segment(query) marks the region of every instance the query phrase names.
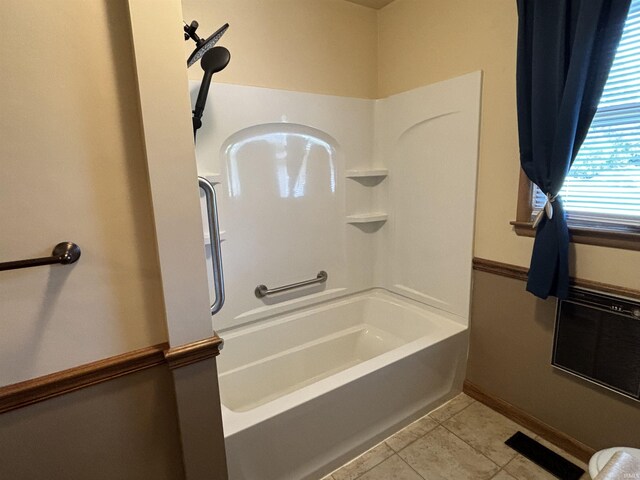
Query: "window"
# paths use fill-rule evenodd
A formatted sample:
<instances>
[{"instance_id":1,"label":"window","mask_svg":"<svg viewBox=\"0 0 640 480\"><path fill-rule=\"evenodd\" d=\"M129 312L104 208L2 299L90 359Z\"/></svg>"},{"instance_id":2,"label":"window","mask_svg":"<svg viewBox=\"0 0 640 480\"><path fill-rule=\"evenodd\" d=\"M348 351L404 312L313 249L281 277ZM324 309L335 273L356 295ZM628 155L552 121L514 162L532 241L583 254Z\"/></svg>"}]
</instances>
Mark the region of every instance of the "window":
<instances>
[{"instance_id":1,"label":"window","mask_svg":"<svg viewBox=\"0 0 640 480\"><path fill-rule=\"evenodd\" d=\"M616 55L595 116L587 136L565 181L561 194L574 242L604 244L626 248L640 249L640 0L633 0ZM517 221L513 223L518 234L533 234L531 220L544 205L546 198L522 173Z\"/></svg>"}]
</instances>

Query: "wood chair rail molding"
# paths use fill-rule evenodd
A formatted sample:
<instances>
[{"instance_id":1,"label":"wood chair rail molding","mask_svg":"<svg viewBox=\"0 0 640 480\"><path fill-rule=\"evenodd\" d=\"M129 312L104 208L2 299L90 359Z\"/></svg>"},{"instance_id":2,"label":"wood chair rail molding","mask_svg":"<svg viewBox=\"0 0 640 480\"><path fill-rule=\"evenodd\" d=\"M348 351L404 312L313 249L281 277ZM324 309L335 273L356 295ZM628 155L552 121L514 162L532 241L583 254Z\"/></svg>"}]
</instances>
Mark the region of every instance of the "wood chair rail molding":
<instances>
[{"instance_id":1,"label":"wood chair rail molding","mask_svg":"<svg viewBox=\"0 0 640 480\"><path fill-rule=\"evenodd\" d=\"M218 335L177 347L171 348L164 351L164 357L166 361L171 369L177 368L192 364L219 355L223 345L223 341Z\"/></svg>"},{"instance_id":2,"label":"wood chair rail molding","mask_svg":"<svg viewBox=\"0 0 640 480\"><path fill-rule=\"evenodd\" d=\"M475 257L474 256L472 269L519 280L526 281L528 273L528 268ZM571 277L569 282L572 286L606 293L636 299L640 299L640 290L599 282Z\"/></svg>"},{"instance_id":3,"label":"wood chair rail molding","mask_svg":"<svg viewBox=\"0 0 640 480\"><path fill-rule=\"evenodd\" d=\"M32 379L9 385L0 388L0 414L100 383L104 382L145 369L165 364L173 369L192 364L218 355L224 340L216 335L205 339L177 347L170 348L167 343L147 347Z\"/></svg>"}]
</instances>

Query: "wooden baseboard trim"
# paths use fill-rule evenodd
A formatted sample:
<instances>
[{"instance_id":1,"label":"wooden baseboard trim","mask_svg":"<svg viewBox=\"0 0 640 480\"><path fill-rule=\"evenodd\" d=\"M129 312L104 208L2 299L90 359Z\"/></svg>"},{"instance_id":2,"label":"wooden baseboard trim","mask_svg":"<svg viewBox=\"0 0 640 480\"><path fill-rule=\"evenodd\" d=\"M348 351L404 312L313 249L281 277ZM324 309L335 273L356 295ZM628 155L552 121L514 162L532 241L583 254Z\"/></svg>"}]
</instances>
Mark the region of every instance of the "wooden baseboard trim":
<instances>
[{"instance_id":1,"label":"wooden baseboard trim","mask_svg":"<svg viewBox=\"0 0 640 480\"><path fill-rule=\"evenodd\" d=\"M223 341L215 335L209 338L177 347L170 348L166 343L156 345L129 352L58 372L21 382L5 386L0 388L0 414L72 392L84 388L153 367L166 364L172 369L192 364L218 355Z\"/></svg>"},{"instance_id":2,"label":"wooden baseboard trim","mask_svg":"<svg viewBox=\"0 0 640 480\"><path fill-rule=\"evenodd\" d=\"M584 462L588 463L595 450L570 436L541 421L523 410L481 389L477 386L465 379L463 386L463 392L501 414L533 432Z\"/></svg>"},{"instance_id":3,"label":"wooden baseboard trim","mask_svg":"<svg viewBox=\"0 0 640 480\"><path fill-rule=\"evenodd\" d=\"M515 279L525 281L527 280L528 268L524 267L508 264L486 259L473 257L473 270L480 271ZM570 280L571 285L577 287L635 299L640 299L640 290L599 282L571 277Z\"/></svg>"}]
</instances>

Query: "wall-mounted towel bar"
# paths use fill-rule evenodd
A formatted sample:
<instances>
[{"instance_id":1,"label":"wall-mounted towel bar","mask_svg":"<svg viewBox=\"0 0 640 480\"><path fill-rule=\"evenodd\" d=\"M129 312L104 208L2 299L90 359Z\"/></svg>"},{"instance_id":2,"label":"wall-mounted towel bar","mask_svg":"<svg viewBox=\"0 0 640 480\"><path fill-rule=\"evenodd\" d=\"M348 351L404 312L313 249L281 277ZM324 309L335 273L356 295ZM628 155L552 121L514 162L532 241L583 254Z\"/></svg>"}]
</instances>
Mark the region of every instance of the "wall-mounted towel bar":
<instances>
[{"instance_id":1,"label":"wall-mounted towel bar","mask_svg":"<svg viewBox=\"0 0 640 480\"><path fill-rule=\"evenodd\" d=\"M257 298L262 298L269 295L280 293L301 287L316 284L324 283L328 280L328 275L326 271L321 271L317 274L316 278L291 284L271 289L268 288L264 285L258 285L255 290L255 294Z\"/></svg>"},{"instance_id":2,"label":"wall-mounted towel bar","mask_svg":"<svg viewBox=\"0 0 640 480\"><path fill-rule=\"evenodd\" d=\"M0 263L0 271L11 270L53 264L63 264L63 265L75 263L80 258L81 252L80 247L74 243L70 242L63 242L56 245L53 250L51 256L47 257L6 262Z\"/></svg>"}]
</instances>

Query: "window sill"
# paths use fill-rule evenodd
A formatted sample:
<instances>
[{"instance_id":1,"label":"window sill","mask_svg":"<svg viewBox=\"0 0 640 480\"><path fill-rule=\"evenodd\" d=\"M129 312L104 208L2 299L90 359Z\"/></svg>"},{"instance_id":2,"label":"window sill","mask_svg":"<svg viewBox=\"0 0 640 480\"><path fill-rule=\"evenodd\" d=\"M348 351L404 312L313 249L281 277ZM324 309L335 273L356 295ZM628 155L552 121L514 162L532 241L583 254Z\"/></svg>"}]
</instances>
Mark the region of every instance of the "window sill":
<instances>
[{"instance_id":1,"label":"window sill","mask_svg":"<svg viewBox=\"0 0 640 480\"><path fill-rule=\"evenodd\" d=\"M575 226L570 225L569 228L571 238L571 242L576 243L594 245L632 250L640 250L640 234L635 232L617 231L597 227ZM515 233L520 236L535 237L535 231L532 226L532 222L513 221L509 223L514 227Z\"/></svg>"}]
</instances>

